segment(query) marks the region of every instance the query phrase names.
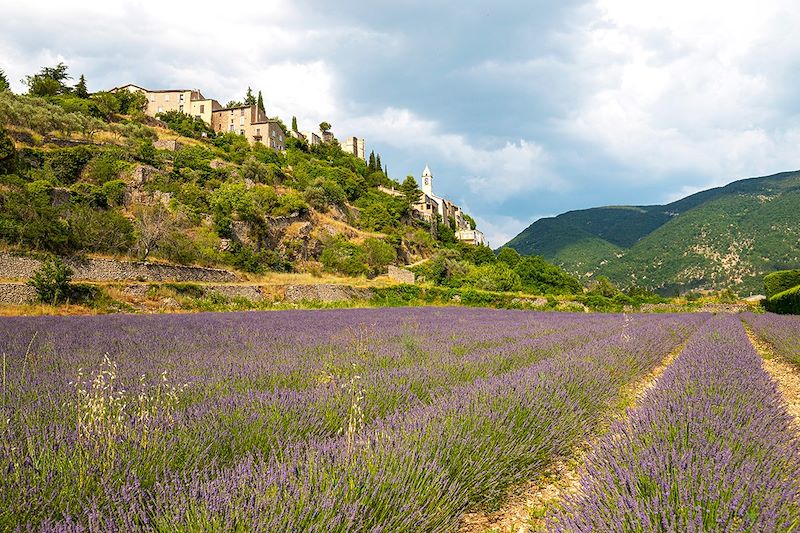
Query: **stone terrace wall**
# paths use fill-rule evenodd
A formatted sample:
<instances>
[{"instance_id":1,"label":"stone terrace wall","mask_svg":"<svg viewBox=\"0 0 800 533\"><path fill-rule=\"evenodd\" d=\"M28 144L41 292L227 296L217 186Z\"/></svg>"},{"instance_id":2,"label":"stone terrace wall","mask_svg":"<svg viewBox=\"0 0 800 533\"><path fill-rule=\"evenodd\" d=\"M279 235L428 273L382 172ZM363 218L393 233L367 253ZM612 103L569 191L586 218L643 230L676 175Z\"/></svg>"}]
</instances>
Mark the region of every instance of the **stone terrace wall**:
<instances>
[{"instance_id":1,"label":"stone terrace wall","mask_svg":"<svg viewBox=\"0 0 800 533\"><path fill-rule=\"evenodd\" d=\"M225 270L208 268L160 264L156 263L120 261L107 259L93 259L79 260L70 258L63 260L75 271L74 280L115 281L125 281L129 280L146 281L186 281L223 283L234 282L239 280L236 274ZM0 279L29 279L41 265L41 261L29 258L0 253Z\"/></svg>"},{"instance_id":2,"label":"stone terrace wall","mask_svg":"<svg viewBox=\"0 0 800 533\"><path fill-rule=\"evenodd\" d=\"M368 300L374 295L373 291L365 288L358 288L340 285L330 284L320 284L318 285L290 285L286 287L285 294L285 301L294 303L302 301L316 301L329 302L355 300Z\"/></svg>"},{"instance_id":3,"label":"stone terrace wall","mask_svg":"<svg viewBox=\"0 0 800 533\"><path fill-rule=\"evenodd\" d=\"M14 304L19 305L33 302L37 298L37 294L34 288L21 283L0 283L0 304Z\"/></svg>"}]
</instances>

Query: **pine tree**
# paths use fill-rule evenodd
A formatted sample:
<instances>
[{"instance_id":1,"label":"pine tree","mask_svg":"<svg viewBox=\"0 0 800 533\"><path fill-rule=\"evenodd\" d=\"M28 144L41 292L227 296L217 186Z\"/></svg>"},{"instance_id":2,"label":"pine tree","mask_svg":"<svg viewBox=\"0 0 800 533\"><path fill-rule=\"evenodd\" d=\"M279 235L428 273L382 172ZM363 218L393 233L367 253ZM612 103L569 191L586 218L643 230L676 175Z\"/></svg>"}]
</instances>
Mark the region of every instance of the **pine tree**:
<instances>
[{"instance_id":1,"label":"pine tree","mask_svg":"<svg viewBox=\"0 0 800 533\"><path fill-rule=\"evenodd\" d=\"M0 92L6 91L10 89L10 85L3 69L0 69Z\"/></svg>"},{"instance_id":2,"label":"pine tree","mask_svg":"<svg viewBox=\"0 0 800 533\"><path fill-rule=\"evenodd\" d=\"M370 154L368 163L367 167L368 173L373 173L376 169L376 161L374 151L371 151Z\"/></svg>"},{"instance_id":3,"label":"pine tree","mask_svg":"<svg viewBox=\"0 0 800 533\"><path fill-rule=\"evenodd\" d=\"M247 92L246 95L244 102L245 105L256 105L257 101L252 92L252 89L248 86Z\"/></svg>"},{"instance_id":4,"label":"pine tree","mask_svg":"<svg viewBox=\"0 0 800 533\"><path fill-rule=\"evenodd\" d=\"M298 128L297 120L295 116L293 116L291 125L292 131L296 131L295 132L299 131Z\"/></svg>"},{"instance_id":5,"label":"pine tree","mask_svg":"<svg viewBox=\"0 0 800 533\"><path fill-rule=\"evenodd\" d=\"M86 84L85 76L82 73L78 82L75 86L75 95L79 98L88 98L89 95Z\"/></svg>"},{"instance_id":6,"label":"pine tree","mask_svg":"<svg viewBox=\"0 0 800 533\"><path fill-rule=\"evenodd\" d=\"M376 155L375 166L375 171L382 171L383 169L381 161L380 154L378 154Z\"/></svg>"},{"instance_id":7,"label":"pine tree","mask_svg":"<svg viewBox=\"0 0 800 533\"><path fill-rule=\"evenodd\" d=\"M258 94L257 103L258 108L263 112L266 113L263 100L262 94L260 90L259 90Z\"/></svg>"}]
</instances>

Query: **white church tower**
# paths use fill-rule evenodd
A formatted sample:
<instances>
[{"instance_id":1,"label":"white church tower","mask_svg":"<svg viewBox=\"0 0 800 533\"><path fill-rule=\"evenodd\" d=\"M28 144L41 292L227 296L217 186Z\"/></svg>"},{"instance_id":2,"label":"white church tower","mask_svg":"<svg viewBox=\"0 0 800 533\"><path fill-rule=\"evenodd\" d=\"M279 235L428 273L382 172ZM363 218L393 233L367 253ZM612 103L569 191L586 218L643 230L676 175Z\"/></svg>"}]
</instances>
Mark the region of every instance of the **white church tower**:
<instances>
[{"instance_id":1,"label":"white church tower","mask_svg":"<svg viewBox=\"0 0 800 533\"><path fill-rule=\"evenodd\" d=\"M427 164L422 174L422 189L423 193L427 194L428 196L433 197L432 188L433 177L430 170Z\"/></svg>"}]
</instances>

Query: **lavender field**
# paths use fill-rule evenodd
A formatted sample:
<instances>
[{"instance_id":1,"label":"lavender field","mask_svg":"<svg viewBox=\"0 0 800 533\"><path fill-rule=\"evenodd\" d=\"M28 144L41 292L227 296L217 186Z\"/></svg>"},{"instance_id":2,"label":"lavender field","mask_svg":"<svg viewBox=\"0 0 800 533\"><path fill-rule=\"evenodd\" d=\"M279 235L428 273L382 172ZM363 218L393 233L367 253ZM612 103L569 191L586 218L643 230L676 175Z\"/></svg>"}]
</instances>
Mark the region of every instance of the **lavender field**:
<instances>
[{"instance_id":1,"label":"lavender field","mask_svg":"<svg viewBox=\"0 0 800 533\"><path fill-rule=\"evenodd\" d=\"M643 377L688 340L687 347L627 426L618 427L594 455L582 498L571 500L551 526L560 530L674 530L678 525L716 531L715 524L742 526L741 531L763 531L791 524L798 516L798 446L788 427L789 420L736 319L710 319L708 315L553 314L465 308L417 308L141 316L3 318L0 322L0 349L4 353L0 437L0 531L453 531L464 511L500 505L509 488L538 476L552 461L599 432L625 386ZM661 526L654 517L667 513L680 517ZM696 511L715 501L713 514Z\"/></svg>"}]
</instances>

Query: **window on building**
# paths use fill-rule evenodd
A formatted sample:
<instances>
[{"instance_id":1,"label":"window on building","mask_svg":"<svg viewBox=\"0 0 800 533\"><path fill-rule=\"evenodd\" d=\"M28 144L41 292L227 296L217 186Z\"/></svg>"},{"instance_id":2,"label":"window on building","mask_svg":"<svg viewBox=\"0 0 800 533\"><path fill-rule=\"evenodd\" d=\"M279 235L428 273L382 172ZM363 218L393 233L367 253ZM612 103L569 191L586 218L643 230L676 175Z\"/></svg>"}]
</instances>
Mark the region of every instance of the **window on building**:
<instances>
[{"instance_id":1,"label":"window on building","mask_svg":"<svg viewBox=\"0 0 800 533\"><path fill-rule=\"evenodd\" d=\"M260 128L256 128L256 136L260 136Z\"/></svg>"},{"instance_id":2,"label":"window on building","mask_svg":"<svg viewBox=\"0 0 800 533\"><path fill-rule=\"evenodd\" d=\"M245 120L244 116L241 116L240 119L240 125L244 125L245 121Z\"/></svg>"},{"instance_id":3,"label":"window on building","mask_svg":"<svg viewBox=\"0 0 800 533\"><path fill-rule=\"evenodd\" d=\"M243 117L245 113L245 109L243 108L241 108L240 111L241 116Z\"/></svg>"},{"instance_id":4,"label":"window on building","mask_svg":"<svg viewBox=\"0 0 800 533\"><path fill-rule=\"evenodd\" d=\"M179 101L182 102L184 101L184 96L185 96L184 94L180 94L179 97Z\"/></svg>"},{"instance_id":5,"label":"window on building","mask_svg":"<svg viewBox=\"0 0 800 533\"><path fill-rule=\"evenodd\" d=\"M200 112L201 114L204 113L204 106L202 103L200 106Z\"/></svg>"},{"instance_id":6,"label":"window on building","mask_svg":"<svg viewBox=\"0 0 800 533\"><path fill-rule=\"evenodd\" d=\"M229 130L230 132L234 132L235 130L234 125L232 124L230 124Z\"/></svg>"},{"instance_id":7,"label":"window on building","mask_svg":"<svg viewBox=\"0 0 800 533\"><path fill-rule=\"evenodd\" d=\"M164 96L164 101L167 102L169 101L169 95L167 94L165 95Z\"/></svg>"},{"instance_id":8,"label":"window on building","mask_svg":"<svg viewBox=\"0 0 800 533\"><path fill-rule=\"evenodd\" d=\"M276 132L274 130L271 133L271 135L274 139L276 136Z\"/></svg>"}]
</instances>

